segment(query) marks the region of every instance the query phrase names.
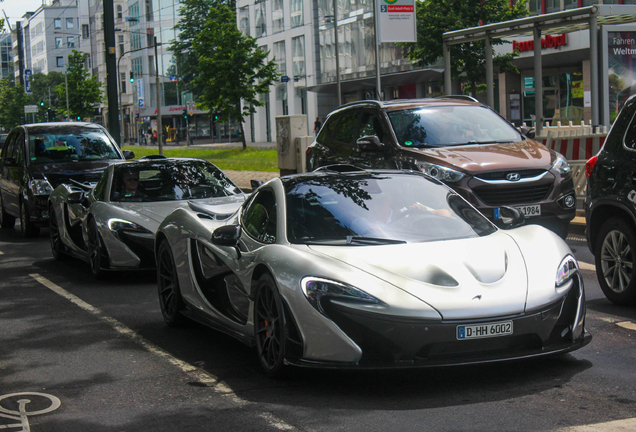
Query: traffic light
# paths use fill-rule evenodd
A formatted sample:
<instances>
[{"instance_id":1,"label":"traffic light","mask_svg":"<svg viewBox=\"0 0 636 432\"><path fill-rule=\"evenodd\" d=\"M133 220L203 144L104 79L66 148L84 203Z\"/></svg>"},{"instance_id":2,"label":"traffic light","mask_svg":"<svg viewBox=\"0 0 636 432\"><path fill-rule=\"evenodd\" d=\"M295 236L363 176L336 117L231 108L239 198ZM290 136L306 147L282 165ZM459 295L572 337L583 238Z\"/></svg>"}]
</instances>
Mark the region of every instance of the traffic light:
<instances>
[{"instance_id":1,"label":"traffic light","mask_svg":"<svg viewBox=\"0 0 636 432\"><path fill-rule=\"evenodd\" d=\"M134 73L131 69L130 73L130 77L129 79L130 83L134 83L135 79L134 77Z\"/></svg>"},{"instance_id":2,"label":"traffic light","mask_svg":"<svg viewBox=\"0 0 636 432\"><path fill-rule=\"evenodd\" d=\"M218 120L219 117L217 113L216 115L215 113L214 120Z\"/></svg>"},{"instance_id":3,"label":"traffic light","mask_svg":"<svg viewBox=\"0 0 636 432\"><path fill-rule=\"evenodd\" d=\"M184 119L188 119L188 114L187 109L184 109L183 111L183 115Z\"/></svg>"},{"instance_id":4,"label":"traffic light","mask_svg":"<svg viewBox=\"0 0 636 432\"><path fill-rule=\"evenodd\" d=\"M41 108L42 106L43 108L45 104L42 100L40 103Z\"/></svg>"},{"instance_id":5,"label":"traffic light","mask_svg":"<svg viewBox=\"0 0 636 432\"><path fill-rule=\"evenodd\" d=\"M81 120L81 116L78 115L77 118L78 122L79 121Z\"/></svg>"}]
</instances>

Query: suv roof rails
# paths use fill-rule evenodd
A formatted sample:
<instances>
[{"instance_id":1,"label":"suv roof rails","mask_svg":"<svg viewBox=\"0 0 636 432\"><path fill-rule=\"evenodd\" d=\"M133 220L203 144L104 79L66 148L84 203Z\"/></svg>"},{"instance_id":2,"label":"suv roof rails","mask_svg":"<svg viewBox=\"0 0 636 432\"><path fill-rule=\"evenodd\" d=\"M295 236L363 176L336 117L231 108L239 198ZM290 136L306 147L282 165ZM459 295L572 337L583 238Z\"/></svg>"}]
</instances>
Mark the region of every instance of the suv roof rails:
<instances>
[{"instance_id":1,"label":"suv roof rails","mask_svg":"<svg viewBox=\"0 0 636 432\"><path fill-rule=\"evenodd\" d=\"M480 103L476 98L468 95L444 95L440 96L437 96L433 98L436 99L454 99L467 100L475 102Z\"/></svg>"},{"instance_id":2,"label":"suv roof rails","mask_svg":"<svg viewBox=\"0 0 636 432\"><path fill-rule=\"evenodd\" d=\"M361 168L350 164L331 164L333 165L328 165L317 168L314 172L329 171L342 173L351 172L360 172L365 170Z\"/></svg>"}]
</instances>

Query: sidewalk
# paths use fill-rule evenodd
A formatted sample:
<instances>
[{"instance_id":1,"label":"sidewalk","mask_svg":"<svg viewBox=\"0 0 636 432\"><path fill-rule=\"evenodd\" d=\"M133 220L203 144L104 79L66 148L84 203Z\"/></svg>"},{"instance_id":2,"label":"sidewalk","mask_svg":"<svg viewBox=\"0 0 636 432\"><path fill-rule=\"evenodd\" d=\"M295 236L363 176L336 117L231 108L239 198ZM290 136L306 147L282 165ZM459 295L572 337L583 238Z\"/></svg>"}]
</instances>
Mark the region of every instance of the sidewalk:
<instances>
[{"instance_id":1,"label":"sidewalk","mask_svg":"<svg viewBox=\"0 0 636 432\"><path fill-rule=\"evenodd\" d=\"M164 149L183 148L213 148L218 149L242 147L242 141L233 141L231 142L226 140L219 142L210 138L203 138L195 140L191 146L187 146L185 140L181 140L179 144L170 142L163 145ZM246 145L251 148L272 149L276 149L276 142L251 142L247 141ZM137 146L137 143L133 142L125 142L124 145L129 146ZM148 146L141 146L147 148L158 149L158 145L152 145Z\"/></svg>"}]
</instances>

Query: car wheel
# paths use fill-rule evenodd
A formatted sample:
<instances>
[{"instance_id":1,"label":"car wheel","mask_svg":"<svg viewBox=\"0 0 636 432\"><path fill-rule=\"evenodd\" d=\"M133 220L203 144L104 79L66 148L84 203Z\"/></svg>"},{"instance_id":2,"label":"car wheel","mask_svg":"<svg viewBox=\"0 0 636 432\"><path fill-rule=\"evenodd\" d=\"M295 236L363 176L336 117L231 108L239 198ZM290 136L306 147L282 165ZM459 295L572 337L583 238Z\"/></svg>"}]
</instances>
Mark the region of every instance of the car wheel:
<instances>
[{"instance_id":1,"label":"car wheel","mask_svg":"<svg viewBox=\"0 0 636 432\"><path fill-rule=\"evenodd\" d=\"M94 219L90 219L88 231L88 241L89 263L91 272L95 278L99 279L104 277L105 273L104 269L106 268L108 261L108 256L101 237L98 230L97 225Z\"/></svg>"},{"instance_id":2,"label":"car wheel","mask_svg":"<svg viewBox=\"0 0 636 432\"><path fill-rule=\"evenodd\" d=\"M40 232L40 228L31 222L29 213L25 202L22 200L21 205L20 217L21 231L22 235L26 238L36 237Z\"/></svg>"},{"instance_id":3,"label":"car wheel","mask_svg":"<svg viewBox=\"0 0 636 432\"><path fill-rule=\"evenodd\" d=\"M49 222L50 242L52 254L55 260L59 261L64 260L67 256L62 249L62 244L60 236L60 232L57 218L54 210L52 206L49 209Z\"/></svg>"},{"instance_id":4,"label":"car wheel","mask_svg":"<svg viewBox=\"0 0 636 432\"><path fill-rule=\"evenodd\" d=\"M15 217L5 212L4 209L3 204L1 198L0 200L0 227L3 228L13 228L15 224Z\"/></svg>"},{"instance_id":5,"label":"car wheel","mask_svg":"<svg viewBox=\"0 0 636 432\"><path fill-rule=\"evenodd\" d=\"M267 273L258 279L254 303L254 327L257 352L260 363L266 374L273 377L281 377L286 371L284 362L285 354L286 337L283 305L272 276Z\"/></svg>"},{"instance_id":6,"label":"car wheel","mask_svg":"<svg viewBox=\"0 0 636 432\"><path fill-rule=\"evenodd\" d=\"M184 317L181 313L184 307L183 299L181 297L176 267L171 249L167 241L163 240L159 246L157 253L157 276L158 294L161 310L164 320L168 326L175 327L184 323Z\"/></svg>"},{"instance_id":7,"label":"car wheel","mask_svg":"<svg viewBox=\"0 0 636 432\"><path fill-rule=\"evenodd\" d=\"M611 218L602 225L596 242L595 261L597 276L601 288L608 299L617 305L633 305L636 301L636 278L634 278L634 267L636 263L636 232L630 224L619 218Z\"/></svg>"}]
</instances>

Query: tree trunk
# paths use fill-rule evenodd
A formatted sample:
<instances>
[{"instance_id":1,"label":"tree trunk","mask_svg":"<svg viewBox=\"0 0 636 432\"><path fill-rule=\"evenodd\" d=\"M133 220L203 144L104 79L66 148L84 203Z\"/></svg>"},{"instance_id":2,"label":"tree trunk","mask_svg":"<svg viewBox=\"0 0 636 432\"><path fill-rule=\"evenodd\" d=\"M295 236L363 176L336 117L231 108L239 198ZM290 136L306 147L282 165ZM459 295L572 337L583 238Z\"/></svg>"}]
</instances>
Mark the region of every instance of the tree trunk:
<instances>
[{"instance_id":1,"label":"tree trunk","mask_svg":"<svg viewBox=\"0 0 636 432\"><path fill-rule=\"evenodd\" d=\"M241 116L240 119L239 124L240 128L242 143L242 147L244 151L247 148L243 124L243 119Z\"/></svg>"}]
</instances>

